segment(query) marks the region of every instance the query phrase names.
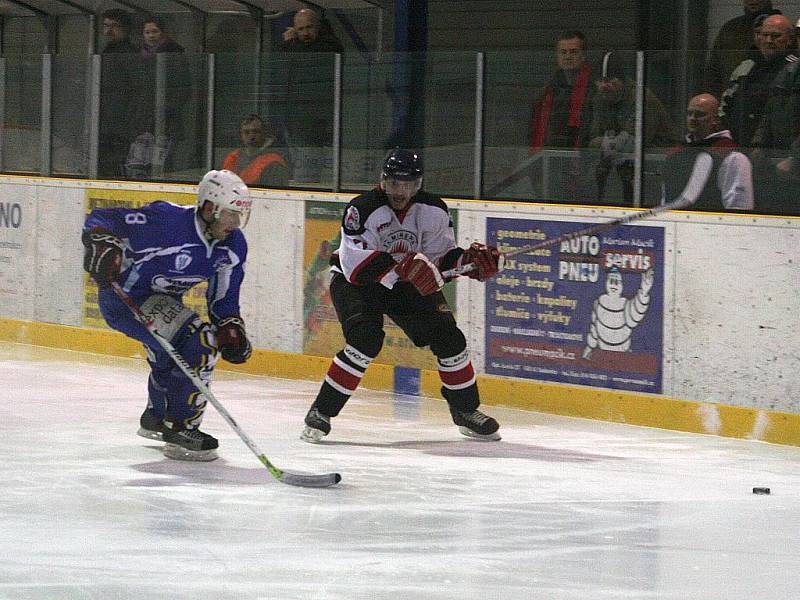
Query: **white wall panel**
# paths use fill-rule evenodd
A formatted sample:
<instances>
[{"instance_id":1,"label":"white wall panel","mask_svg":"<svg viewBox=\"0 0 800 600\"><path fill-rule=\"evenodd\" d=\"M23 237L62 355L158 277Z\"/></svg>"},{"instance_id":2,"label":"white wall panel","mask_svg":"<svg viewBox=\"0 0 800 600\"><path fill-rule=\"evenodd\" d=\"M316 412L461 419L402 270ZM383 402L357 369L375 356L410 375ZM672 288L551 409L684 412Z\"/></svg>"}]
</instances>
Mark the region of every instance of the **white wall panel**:
<instances>
[{"instance_id":1,"label":"white wall panel","mask_svg":"<svg viewBox=\"0 0 800 600\"><path fill-rule=\"evenodd\" d=\"M797 317L800 304L800 269L798 263L800 236L796 221L784 221L790 228L782 228L780 220L728 219L724 222L695 222L680 226L677 240L678 256L675 278L675 370L673 395L698 400L776 410L800 411L800 323Z\"/></svg>"},{"instance_id":2,"label":"white wall panel","mask_svg":"<svg viewBox=\"0 0 800 600\"><path fill-rule=\"evenodd\" d=\"M4 188L0 198L0 302L3 314L16 319L34 320L34 292L37 288L38 275L36 262L37 252L37 212L39 205L37 198L38 193L35 187L23 185L11 185Z\"/></svg>"},{"instance_id":3,"label":"white wall panel","mask_svg":"<svg viewBox=\"0 0 800 600\"><path fill-rule=\"evenodd\" d=\"M37 225L34 240L36 247L36 273L37 281L34 290L35 298L33 320L80 326L83 287L75 284L83 279L83 247L80 240L80 233L83 223L84 189L68 185L29 188L38 191Z\"/></svg>"}]
</instances>

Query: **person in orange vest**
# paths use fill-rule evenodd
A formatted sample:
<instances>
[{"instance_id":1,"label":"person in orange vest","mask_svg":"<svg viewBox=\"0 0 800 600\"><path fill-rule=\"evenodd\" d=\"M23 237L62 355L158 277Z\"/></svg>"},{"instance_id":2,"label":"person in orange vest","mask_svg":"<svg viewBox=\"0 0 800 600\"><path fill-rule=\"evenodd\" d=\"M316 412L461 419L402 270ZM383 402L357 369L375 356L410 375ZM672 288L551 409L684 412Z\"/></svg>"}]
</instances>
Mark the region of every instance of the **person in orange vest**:
<instances>
[{"instance_id":1,"label":"person in orange vest","mask_svg":"<svg viewBox=\"0 0 800 600\"><path fill-rule=\"evenodd\" d=\"M290 177L290 166L285 154L285 149L280 146L277 129L274 125L254 113L240 120L240 135L242 146L230 152L223 160L222 168L235 172L248 185L252 185L268 187L286 187Z\"/></svg>"}]
</instances>

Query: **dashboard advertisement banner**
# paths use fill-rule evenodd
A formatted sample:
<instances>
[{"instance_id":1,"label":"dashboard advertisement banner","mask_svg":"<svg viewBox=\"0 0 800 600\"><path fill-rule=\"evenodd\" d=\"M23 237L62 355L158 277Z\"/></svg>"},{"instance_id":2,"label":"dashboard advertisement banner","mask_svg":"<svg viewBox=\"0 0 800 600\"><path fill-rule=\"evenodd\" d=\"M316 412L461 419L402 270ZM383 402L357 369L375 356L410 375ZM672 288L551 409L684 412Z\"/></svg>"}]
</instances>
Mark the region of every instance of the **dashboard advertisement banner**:
<instances>
[{"instance_id":1,"label":"dashboard advertisement banner","mask_svg":"<svg viewBox=\"0 0 800 600\"><path fill-rule=\"evenodd\" d=\"M662 227L620 226L606 232L581 236L509 258L503 272L486 283L486 373L614 389L656 393L662 393L664 232ZM487 218L487 239L503 251L544 242L587 227L594 223Z\"/></svg>"}]
</instances>

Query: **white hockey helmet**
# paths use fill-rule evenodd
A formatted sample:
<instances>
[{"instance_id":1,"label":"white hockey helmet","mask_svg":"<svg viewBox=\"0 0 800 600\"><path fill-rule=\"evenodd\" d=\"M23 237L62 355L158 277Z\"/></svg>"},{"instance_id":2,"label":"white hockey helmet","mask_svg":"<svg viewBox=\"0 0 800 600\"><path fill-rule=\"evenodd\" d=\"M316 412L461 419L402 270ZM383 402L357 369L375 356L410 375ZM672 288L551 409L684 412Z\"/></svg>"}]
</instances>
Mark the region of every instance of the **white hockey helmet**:
<instances>
[{"instance_id":1,"label":"white hockey helmet","mask_svg":"<svg viewBox=\"0 0 800 600\"><path fill-rule=\"evenodd\" d=\"M199 184L197 196L197 207L199 212L208 201L215 206L213 215L215 219L219 218L220 212L224 210L229 210L240 214L240 228L244 228L249 218L252 204L248 187L235 172L224 170L212 170L205 174Z\"/></svg>"}]
</instances>

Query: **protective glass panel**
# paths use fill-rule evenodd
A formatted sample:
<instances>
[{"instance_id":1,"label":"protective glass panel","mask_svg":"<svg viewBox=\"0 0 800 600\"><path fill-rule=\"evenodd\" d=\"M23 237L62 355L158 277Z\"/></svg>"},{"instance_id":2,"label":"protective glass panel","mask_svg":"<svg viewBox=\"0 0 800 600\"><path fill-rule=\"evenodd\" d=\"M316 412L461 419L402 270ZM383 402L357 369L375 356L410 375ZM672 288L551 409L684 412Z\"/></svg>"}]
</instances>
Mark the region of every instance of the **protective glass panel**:
<instances>
[{"instance_id":1,"label":"protective glass panel","mask_svg":"<svg viewBox=\"0 0 800 600\"><path fill-rule=\"evenodd\" d=\"M90 74L91 64L88 58L71 55L55 55L52 59L52 78L53 82L52 113L51 161L53 174L78 175L87 176L89 172L90 100Z\"/></svg>"},{"instance_id":2,"label":"protective glass panel","mask_svg":"<svg viewBox=\"0 0 800 600\"><path fill-rule=\"evenodd\" d=\"M264 187L294 187L332 189L333 181L333 124L335 55L328 53L274 53L260 57L225 54L216 55L215 102L215 138L214 161L216 165L237 170L249 185Z\"/></svg>"},{"instance_id":3,"label":"protective glass panel","mask_svg":"<svg viewBox=\"0 0 800 600\"><path fill-rule=\"evenodd\" d=\"M2 170L6 172L27 172L36 173L40 171L41 159L41 105L42 83L42 59L40 54L34 55L11 56L4 59L4 85L2 101L3 126L2 131Z\"/></svg>"},{"instance_id":4,"label":"protective glass panel","mask_svg":"<svg viewBox=\"0 0 800 600\"><path fill-rule=\"evenodd\" d=\"M149 56L134 54L107 54L102 56L100 111L99 160L98 172L101 177L136 179L175 180L197 180L202 174L205 162L207 75L207 58L203 55L190 55L173 52L164 52Z\"/></svg>"},{"instance_id":5,"label":"protective glass panel","mask_svg":"<svg viewBox=\"0 0 800 600\"><path fill-rule=\"evenodd\" d=\"M344 189L361 189L371 187L378 181L382 159L387 149L394 147L407 147L421 152L425 166L425 188L430 191L450 196L472 196L474 187L475 53L384 54L380 59L348 55L343 74L342 143L342 180Z\"/></svg>"}]
</instances>

